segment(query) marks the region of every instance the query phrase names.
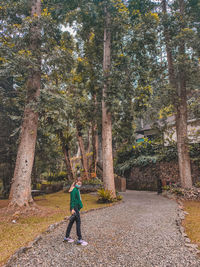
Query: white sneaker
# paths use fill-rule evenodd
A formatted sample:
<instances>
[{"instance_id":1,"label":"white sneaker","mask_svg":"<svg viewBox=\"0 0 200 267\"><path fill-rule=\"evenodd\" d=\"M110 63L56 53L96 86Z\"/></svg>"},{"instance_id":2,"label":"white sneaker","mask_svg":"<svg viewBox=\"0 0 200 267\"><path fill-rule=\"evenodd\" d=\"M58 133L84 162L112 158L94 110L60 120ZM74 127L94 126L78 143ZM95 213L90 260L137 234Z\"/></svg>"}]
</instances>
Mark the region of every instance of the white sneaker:
<instances>
[{"instance_id":1,"label":"white sneaker","mask_svg":"<svg viewBox=\"0 0 200 267\"><path fill-rule=\"evenodd\" d=\"M68 242L69 243L73 243L74 241L72 238L68 237L69 238L64 237L64 241Z\"/></svg>"},{"instance_id":2,"label":"white sneaker","mask_svg":"<svg viewBox=\"0 0 200 267\"><path fill-rule=\"evenodd\" d=\"M89 244L85 241L81 239L82 240L78 240L77 243L79 245L85 246Z\"/></svg>"}]
</instances>

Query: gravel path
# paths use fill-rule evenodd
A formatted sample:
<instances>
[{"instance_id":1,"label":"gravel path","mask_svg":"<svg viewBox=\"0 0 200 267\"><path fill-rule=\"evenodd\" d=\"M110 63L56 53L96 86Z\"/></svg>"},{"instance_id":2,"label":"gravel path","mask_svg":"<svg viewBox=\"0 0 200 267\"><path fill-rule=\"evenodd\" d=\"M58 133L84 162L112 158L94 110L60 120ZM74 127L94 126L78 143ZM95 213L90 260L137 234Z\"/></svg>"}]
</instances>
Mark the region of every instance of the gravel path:
<instances>
[{"instance_id":1,"label":"gravel path","mask_svg":"<svg viewBox=\"0 0 200 267\"><path fill-rule=\"evenodd\" d=\"M82 231L84 239L90 243L85 247L62 242L67 225L63 224L50 233L45 235L33 248L24 253L13 263L8 266L12 267L16 266L23 267L29 266L34 267L40 266L45 267L55 266L53 267L68 267L72 266L85 267L95 266L110 267L124 266L143 267L200 267L200 260L193 255L184 244L184 240L176 224L177 214L177 204L173 201L151 192L128 191L124 194L124 203L104 209L98 210L88 213L82 215ZM70 236L75 237L75 226Z\"/></svg>"}]
</instances>

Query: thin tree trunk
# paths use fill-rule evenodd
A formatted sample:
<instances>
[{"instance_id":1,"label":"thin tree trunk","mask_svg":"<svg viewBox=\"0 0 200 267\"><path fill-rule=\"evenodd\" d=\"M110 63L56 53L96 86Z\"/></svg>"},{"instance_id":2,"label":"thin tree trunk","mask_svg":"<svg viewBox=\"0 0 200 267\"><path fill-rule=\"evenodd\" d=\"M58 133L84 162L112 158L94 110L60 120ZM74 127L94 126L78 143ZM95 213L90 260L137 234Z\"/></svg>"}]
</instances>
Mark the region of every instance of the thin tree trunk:
<instances>
[{"instance_id":1,"label":"thin tree trunk","mask_svg":"<svg viewBox=\"0 0 200 267\"><path fill-rule=\"evenodd\" d=\"M116 196L114 177L113 163L112 144L112 125L111 114L108 110L105 102L107 95L107 91L109 86L109 82L108 81L111 65L111 34L110 27L111 23L110 14L108 10L106 5L105 4L104 11L105 18L104 39L104 51L103 66L104 76L105 80L104 85L102 92L102 141L103 163L103 176L104 188L112 192L114 198Z\"/></svg>"},{"instance_id":2,"label":"thin tree trunk","mask_svg":"<svg viewBox=\"0 0 200 267\"><path fill-rule=\"evenodd\" d=\"M98 157L98 132L96 119L95 119L92 122L92 146L93 150L92 165L92 170L95 174L95 178L96 176L96 172ZM95 106L95 110L94 115L95 113L95 118L96 118L97 110L97 104L96 95L93 96L93 101Z\"/></svg>"},{"instance_id":3,"label":"thin tree trunk","mask_svg":"<svg viewBox=\"0 0 200 267\"><path fill-rule=\"evenodd\" d=\"M172 87L176 93L176 97L174 97L174 103L176 114L176 125L177 145L178 155L179 171L181 183L182 187L188 188L192 187L192 182L191 171L189 151L187 141L188 143L187 132L187 98L186 85L185 74L183 64L179 68L178 79L178 83L175 76L175 72L173 64L173 59L171 50L170 45L170 38L169 33L166 27L165 27L164 31L166 47L168 64L169 80ZM184 56L185 52L184 43L181 43L179 49L180 55ZM184 1L180 0L180 11L183 17L184 13ZM163 13L167 15L166 0L162 0L163 9Z\"/></svg>"},{"instance_id":4,"label":"thin tree trunk","mask_svg":"<svg viewBox=\"0 0 200 267\"><path fill-rule=\"evenodd\" d=\"M77 158L81 156L80 145L79 147L79 142L76 144L78 145L78 149L76 155Z\"/></svg>"},{"instance_id":5,"label":"thin tree trunk","mask_svg":"<svg viewBox=\"0 0 200 267\"><path fill-rule=\"evenodd\" d=\"M23 121L22 126L19 146L17 156L14 174L9 198L10 200L10 206L17 206L21 207L25 206L29 206L33 201L31 194L31 174L33 165L35 150L36 139L37 135L38 117L38 112L35 111L29 106L33 103L37 103L39 96L40 92L41 74L40 68L41 62L39 50L40 50L40 44L41 34L39 24L35 23L30 30L30 49L33 54L37 56L37 69L31 69L27 83L27 103L25 108ZM41 13L41 0L33 0L32 3L31 15L36 21L35 13L39 19Z\"/></svg>"},{"instance_id":6,"label":"thin tree trunk","mask_svg":"<svg viewBox=\"0 0 200 267\"><path fill-rule=\"evenodd\" d=\"M86 155L83 141L82 136L81 129L80 125L77 125L77 137L81 153L81 159L84 171L84 175L87 180L89 179L88 168L87 156Z\"/></svg>"},{"instance_id":7,"label":"thin tree trunk","mask_svg":"<svg viewBox=\"0 0 200 267\"><path fill-rule=\"evenodd\" d=\"M68 175L69 175L70 180L73 180L74 178L73 170L72 169L72 165L70 159L70 153L67 145L63 146L63 151L64 153L66 166Z\"/></svg>"},{"instance_id":8,"label":"thin tree trunk","mask_svg":"<svg viewBox=\"0 0 200 267\"><path fill-rule=\"evenodd\" d=\"M91 149L91 127L89 127L88 134L88 140L87 153L90 153Z\"/></svg>"},{"instance_id":9,"label":"thin tree trunk","mask_svg":"<svg viewBox=\"0 0 200 267\"><path fill-rule=\"evenodd\" d=\"M98 139L97 128L97 124L94 122L92 126L92 140L93 150L92 163L93 161L92 166L93 171L95 174L96 177L96 169L98 158Z\"/></svg>"},{"instance_id":10,"label":"thin tree trunk","mask_svg":"<svg viewBox=\"0 0 200 267\"><path fill-rule=\"evenodd\" d=\"M67 143L63 135L62 131L59 131L58 135L60 139L62 144L62 148L65 160L67 172L69 179L72 180L74 179L74 173L73 175L72 165L70 159L69 152L69 148Z\"/></svg>"}]
</instances>

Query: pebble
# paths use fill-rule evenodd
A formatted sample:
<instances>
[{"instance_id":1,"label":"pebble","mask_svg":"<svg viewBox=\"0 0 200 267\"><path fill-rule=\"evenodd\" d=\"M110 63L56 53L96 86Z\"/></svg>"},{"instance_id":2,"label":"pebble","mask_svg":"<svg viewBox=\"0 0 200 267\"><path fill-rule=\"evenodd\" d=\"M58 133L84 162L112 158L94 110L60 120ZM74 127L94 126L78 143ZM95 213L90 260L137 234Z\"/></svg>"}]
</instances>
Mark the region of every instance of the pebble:
<instances>
[{"instance_id":1,"label":"pebble","mask_svg":"<svg viewBox=\"0 0 200 267\"><path fill-rule=\"evenodd\" d=\"M185 238L181 232L176 222L180 220L178 217L178 204L173 200L168 199L156 194L155 192L133 191L128 191L122 194L125 202L105 209L96 210L88 213L82 214L81 218L82 236L89 244L85 247L74 244L64 243L63 240L68 222L58 225L52 232L44 234L42 238L35 243L32 248L20 254L18 258L11 260L5 267L18 267L16 266L31 267L64 267L62 266L73 267L134 267L200 267L200 260L191 250L191 246L185 246ZM71 237L76 239L75 225L72 230Z\"/></svg>"}]
</instances>

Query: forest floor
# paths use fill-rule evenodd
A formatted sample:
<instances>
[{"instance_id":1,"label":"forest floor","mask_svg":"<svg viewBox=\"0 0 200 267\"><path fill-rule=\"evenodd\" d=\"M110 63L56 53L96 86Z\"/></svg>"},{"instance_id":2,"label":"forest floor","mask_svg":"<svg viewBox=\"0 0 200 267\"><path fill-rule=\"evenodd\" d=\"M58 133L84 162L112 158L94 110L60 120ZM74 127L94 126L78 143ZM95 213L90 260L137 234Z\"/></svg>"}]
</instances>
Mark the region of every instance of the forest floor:
<instances>
[{"instance_id":1,"label":"forest floor","mask_svg":"<svg viewBox=\"0 0 200 267\"><path fill-rule=\"evenodd\" d=\"M18 211L14 212L7 209L8 204L8 200L0 200L0 266L18 249L26 245L40 234L45 231L48 227L50 225L63 220L65 217L70 215L69 208L70 195L61 191L57 193L40 196L34 198L35 202L37 206L26 210L22 213ZM84 203L83 211L100 208L106 206L110 206L110 204L101 204L97 203L97 196L89 194L82 194L82 198Z\"/></svg>"},{"instance_id":2,"label":"forest floor","mask_svg":"<svg viewBox=\"0 0 200 267\"><path fill-rule=\"evenodd\" d=\"M88 242L88 246L84 247L75 244L63 243L63 240L68 222L61 224L48 234L43 235L42 239L37 242L33 247L22 253L6 265L6 267L29 266L40 266L45 267L54 266L58 267L69 266L95 267L106 266L110 267L114 266L133 267L200 267L200 258L185 244L185 238L181 233L180 226L179 208L177 202L156 194L155 192L133 191L128 191L123 194L124 200L121 204L112 206L107 209L99 209L82 215L82 230L83 238ZM75 226L72 230L71 236L75 239ZM188 209L186 201L185 204L186 209ZM83 200L85 205L87 200ZM187 218L191 215L188 213Z\"/></svg>"}]
</instances>

